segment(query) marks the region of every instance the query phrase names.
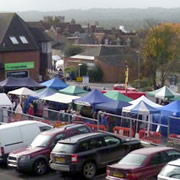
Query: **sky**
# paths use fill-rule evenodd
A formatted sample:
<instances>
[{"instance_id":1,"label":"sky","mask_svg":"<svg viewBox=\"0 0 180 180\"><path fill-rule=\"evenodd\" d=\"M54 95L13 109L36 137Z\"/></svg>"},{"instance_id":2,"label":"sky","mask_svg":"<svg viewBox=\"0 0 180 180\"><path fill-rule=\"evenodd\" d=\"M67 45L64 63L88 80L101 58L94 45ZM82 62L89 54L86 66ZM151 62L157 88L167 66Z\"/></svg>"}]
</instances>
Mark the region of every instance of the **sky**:
<instances>
[{"instance_id":1,"label":"sky","mask_svg":"<svg viewBox=\"0 0 180 180\"><path fill-rule=\"evenodd\" d=\"M55 11L71 9L81 9L102 8L143 8L154 7L173 8L180 7L180 0L1 0L0 12L1 11L16 11L14 12L21 11L35 10L42 11Z\"/></svg>"}]
</instances>

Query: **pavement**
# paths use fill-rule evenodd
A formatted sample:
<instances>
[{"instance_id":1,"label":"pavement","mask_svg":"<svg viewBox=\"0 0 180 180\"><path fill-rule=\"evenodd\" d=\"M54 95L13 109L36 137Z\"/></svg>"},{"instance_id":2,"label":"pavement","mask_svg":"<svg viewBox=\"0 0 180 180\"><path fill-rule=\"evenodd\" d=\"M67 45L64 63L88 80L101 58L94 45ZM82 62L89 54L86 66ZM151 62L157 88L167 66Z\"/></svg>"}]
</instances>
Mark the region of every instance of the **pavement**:
<instances>
[{"instance_id":1,"label":"pavement","mask_svg":"<svg viewBox=\"0 0 180 180\"><path fill-rule=\"evenodd\" d=\"M104 88L107 90L112 90L114 85L114 83L88 83L88 86L92 89L96 88L100 90L102 90ZM71 81L66 81L67 84L72 85L76 85L82 87L86 85L81 82Z\"/></svg>"}]
</instances>

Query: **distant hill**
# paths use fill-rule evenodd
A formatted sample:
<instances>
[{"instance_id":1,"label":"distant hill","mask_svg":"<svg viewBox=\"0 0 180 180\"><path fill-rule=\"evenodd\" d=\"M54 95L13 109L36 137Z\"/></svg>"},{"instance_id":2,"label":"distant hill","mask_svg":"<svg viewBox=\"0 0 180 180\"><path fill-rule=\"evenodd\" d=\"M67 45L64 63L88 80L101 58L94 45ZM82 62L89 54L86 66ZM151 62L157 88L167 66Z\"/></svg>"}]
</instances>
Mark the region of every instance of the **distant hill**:
<instances>
[{"instance_id":1,"label":"distant hill","mask_svg":"<svg viewBox=\"0 0 180 180\"><path fill-rule=\"evenodd\" d=\"M43 16L49 16L47 15L56 16L65 16L66 21L70 21L73 18L78 22L85 25L89 22L90 23L97 21L103 26L108 27L117 27L120 25L124 25L130 28L131 30L134 29L144 28L146 25L146 21L152 19L158 22L180 22L180 8L167 9L163 8L153 8L141 9L137 9L131 8L133 9L126 8L128 9L102 9L76 10L57 11L49 12L32 11L20 12L16 12L26 21L38 21L43 19Z\"/></svg>"}]
</instances>

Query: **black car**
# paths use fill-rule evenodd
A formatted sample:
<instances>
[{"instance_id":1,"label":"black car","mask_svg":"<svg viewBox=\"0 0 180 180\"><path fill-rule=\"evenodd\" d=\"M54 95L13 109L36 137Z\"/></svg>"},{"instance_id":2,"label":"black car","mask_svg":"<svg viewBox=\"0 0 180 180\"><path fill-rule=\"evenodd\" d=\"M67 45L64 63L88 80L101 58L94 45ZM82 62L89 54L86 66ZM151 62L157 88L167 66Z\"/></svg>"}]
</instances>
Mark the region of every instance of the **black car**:
<instances>
[{"instance_id":1,"label":"black car","mask_svg":"<svg viewBox=\"0 0 180 180\"><path fill-rule=\"evenodd\" d=\"M77 135L85 133L90 133L92 132L90 128L87 125L83 124L71 124L58 128L52 129L48 131L41 133L34 139L29 147L24 147L20 149L18 149L10 153L8 159L8 166L16 168L17 170L21 172L26 171L33 171L37 174L39 175L43 175L48 169L50 153L53 148L59 140L68 138Z\"/></svg>"},{"instance_id":2,"label":"black car","mask_svg":"<svg viewBox=\"0 0 180 180\"><path fill-rule=\"evenodd\" d=\"M106 165L111 163L116 162L126 155L130 151L141 147L141 144L139 140L124 140L114 135L107 133L98 132L98 133L81 134L67 139L59 141L54 148L51 153L50 160L50 167L55 170L63 172L82 172L84 177L87 179L92 179L95 175L97 169L101 168L106 167Z\"/></svg>"}]
</instances>

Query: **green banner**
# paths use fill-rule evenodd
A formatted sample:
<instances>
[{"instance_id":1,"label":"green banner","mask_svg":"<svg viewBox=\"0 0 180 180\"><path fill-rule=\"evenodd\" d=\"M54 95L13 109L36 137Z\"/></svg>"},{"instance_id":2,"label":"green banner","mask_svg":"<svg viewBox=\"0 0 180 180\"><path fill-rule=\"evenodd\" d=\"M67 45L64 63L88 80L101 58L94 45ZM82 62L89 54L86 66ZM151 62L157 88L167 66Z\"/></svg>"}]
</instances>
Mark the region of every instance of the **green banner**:
<instances>
[{"instance_id":1,"label":"green banner","mask_svg":"<svg viewBox=\"0 0 180 180\"><path fill-rule=\"evenodd\" d=\"M33 69L34 67L34 62L23 62L21 63L7 63L5 64L5 68L6 72L8 70L14 70L29 69Z\"/></svg>"}]
</instances>

